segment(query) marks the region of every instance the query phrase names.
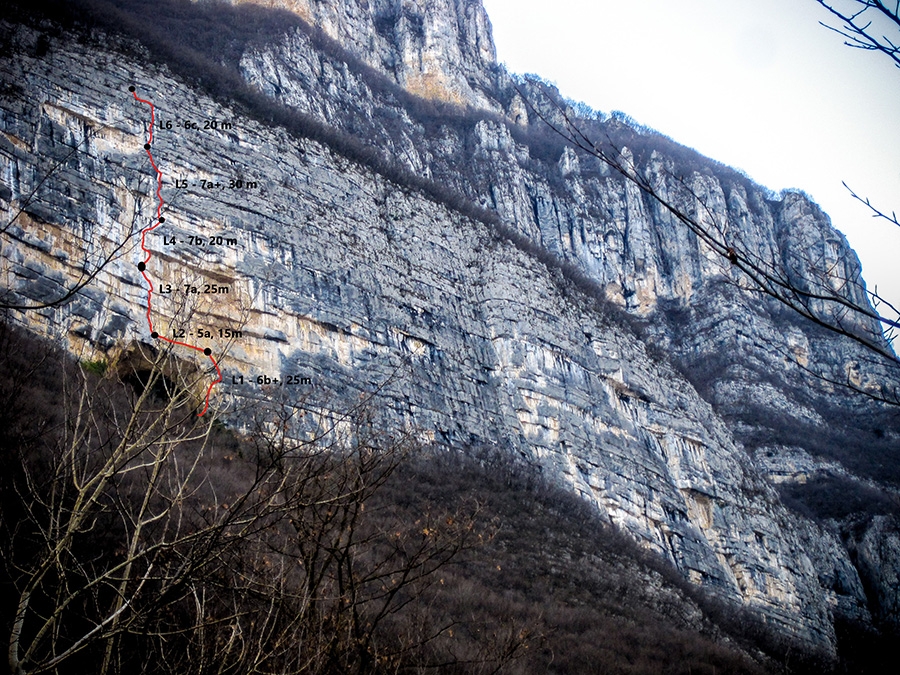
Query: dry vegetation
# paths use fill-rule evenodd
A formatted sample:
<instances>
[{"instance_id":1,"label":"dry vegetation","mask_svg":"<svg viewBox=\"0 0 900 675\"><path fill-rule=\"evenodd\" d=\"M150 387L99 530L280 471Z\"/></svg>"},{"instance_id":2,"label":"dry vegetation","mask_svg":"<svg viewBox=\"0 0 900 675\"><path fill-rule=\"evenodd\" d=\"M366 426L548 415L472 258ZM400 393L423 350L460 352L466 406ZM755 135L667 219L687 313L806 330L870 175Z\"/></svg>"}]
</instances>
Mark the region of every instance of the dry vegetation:
<instances>
[{"instance_id":1,"label":"dry vegetation","mask_svg":"<svg viewBox=\"0 0 900 675\"><path fill-rule=\"evenodd\" d=\"M112 366L101 376L94 364L78 364L45 343L4 325L0 339L0 450L2 454L0 608L13 673L293 673L447 672L452 673L636 673L765 672L738 644L755 625L750 618L704 598L673 570L603 523L583 501L549 485L534 471L495 452L430 450L373 426L367 412L355 411L341 428L300 443L292 439L300 411L276 404L259 408L255 432L238 438L219 424L196 417L192 399L179 380L191 373L177 369L167 355L146 355L153 363L140 382Z\"/></svg>"}]
</instances>

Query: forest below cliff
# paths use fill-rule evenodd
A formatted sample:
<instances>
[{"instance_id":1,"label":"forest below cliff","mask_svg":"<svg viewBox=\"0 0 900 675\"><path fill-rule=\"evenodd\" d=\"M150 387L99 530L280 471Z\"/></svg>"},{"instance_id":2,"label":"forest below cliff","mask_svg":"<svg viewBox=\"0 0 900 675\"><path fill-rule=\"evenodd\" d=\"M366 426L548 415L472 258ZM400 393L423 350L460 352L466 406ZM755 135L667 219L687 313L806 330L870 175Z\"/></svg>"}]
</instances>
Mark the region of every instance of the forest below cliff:
<instances>
[{"instance_id":1,"label":"forest below cliff","mask_svg":"<svg viewBox=\"0 0 900 675\"><path fill-rule=\"evenodd\" d=\"M177 393L172 365L160 360L150 369L77 361L45 342L4 323L0 328L0 449L2 453L0 605L6 632L21 661L15 672L102 673L345 673L414 672L481 673L706 673L819 672L830 667L820 654L804 653L745 611L713 598L683 579L678 571L602 521L585 502L548 482L535 468L486 448L429 449L402 434L374 426L371 402L347 413L350 432L325 431L314 441L297 445L289 440L295 413L273 403L256 411L257 430L245 436L197 419L192 399ZM848 625L841 647L845 673L884 658L875 635L855 634Z\"/></svg>"}]
</instances>

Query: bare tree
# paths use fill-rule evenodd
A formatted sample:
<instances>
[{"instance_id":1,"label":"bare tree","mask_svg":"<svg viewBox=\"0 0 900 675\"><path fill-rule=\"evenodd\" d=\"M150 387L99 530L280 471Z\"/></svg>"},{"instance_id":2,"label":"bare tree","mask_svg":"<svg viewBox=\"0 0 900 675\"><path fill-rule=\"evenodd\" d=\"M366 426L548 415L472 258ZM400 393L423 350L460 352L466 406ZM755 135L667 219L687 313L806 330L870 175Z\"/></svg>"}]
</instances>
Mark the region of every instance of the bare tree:
<instances>
[{"instance_id":1,"label":"bare tree","mask_svg":"<svg viewBox=\"0 0 900 675\"><path fill-rule=\"evenodd\" d=\"M214 413L199 419L194 412L206 375L177 357L178 352L142 348L102 379L56 356L28 357L26 373L18 360L22 348L0 348L0 362L10 426L0 437L4 464L16 468L1 481L0 559L10 675L57 672L301 673L393 672L408 663L427 664L429 647L453 628L453 622L433 625L418 621L420 604L440 578L440 571L469 547L482 544L491 535L478 525L479 507L475 501L433 508L410 519L407 511L378 496L400 464L423 448L412 433L386 434L375 421L371 400L323 416L308 402L262 401L250 436L241 439L224 432ZM15 405L15 389L22 376L45 377L61 368L65 391L31 416ZM471 663L493 672L515 657L528 636L517 633L487 644Z\"/></svg>"},{"instance_id":2,"label":"bare tree","mask_svg":"<svg viewBox=\"0 0 900 675\"><path fill-rule=\"evenodd\" d=\"M168 353L147 354L150 368L135 399L122 407L93 404L112 392L88 385L86 374L69 370L64 396L64 432L55 435L38 463L22 457L22 481L16 486L25 518L9 531L9 570L19 595L9 637L8 664L11 673L43 672L101 648L103 653L97 672L110 672L119 637L141 623L160 601L181 589L266 511L266 501L243 499L242 508L216 514L211 518L197 518L198 496L205 483L198 471L208 448L212 426L193 421L189 375L172 366ZM85 550L102 533L113 549ZM31 553L23 558L16 555L23 546Z\"/></svg>"}]
</instances>

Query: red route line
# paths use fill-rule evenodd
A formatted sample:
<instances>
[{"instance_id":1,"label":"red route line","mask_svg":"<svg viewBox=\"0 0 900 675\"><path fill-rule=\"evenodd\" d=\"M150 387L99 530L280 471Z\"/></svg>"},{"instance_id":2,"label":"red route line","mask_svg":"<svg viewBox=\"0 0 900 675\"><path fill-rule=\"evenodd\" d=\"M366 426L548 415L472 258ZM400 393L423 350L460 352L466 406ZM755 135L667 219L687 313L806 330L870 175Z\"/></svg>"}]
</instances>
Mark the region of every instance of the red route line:
<instances>
[{"instance_id":1,"label":"red route line","mask_svg":"<svg viewBox=\"0 0 900 675\"><path fill-rule=\"evenodd\" d=\"M209 408L209 401L212 389L217 384L223 381L221 370L215 358L203 348L198 346L168 338L154 331L151 315L152 307L152 296L154 289L153 283L145 271L146 265L151 259L151 252L146 246L146 235L158 227L165 219L162 215L162 210L164 203L161 193L162 187L162 173L156 164L150 151L153 140L153 133L155 122L155 107L153 103L138 96L134 87L129 87L135 100L149 106L151 115L148 140L145 146L145 150L151 164L157 175L157 187L156 194L158 199L157 216L155 223L141 231L141 249L147 254L139 270L149 286L147 298L147 309L146 316L149 329L152 337L174 345L185 347L200 352L210 359L217 373L217 379L211 382L207 389L204 408L197 416L203 416Z\"/></svg>"}]
</instances>

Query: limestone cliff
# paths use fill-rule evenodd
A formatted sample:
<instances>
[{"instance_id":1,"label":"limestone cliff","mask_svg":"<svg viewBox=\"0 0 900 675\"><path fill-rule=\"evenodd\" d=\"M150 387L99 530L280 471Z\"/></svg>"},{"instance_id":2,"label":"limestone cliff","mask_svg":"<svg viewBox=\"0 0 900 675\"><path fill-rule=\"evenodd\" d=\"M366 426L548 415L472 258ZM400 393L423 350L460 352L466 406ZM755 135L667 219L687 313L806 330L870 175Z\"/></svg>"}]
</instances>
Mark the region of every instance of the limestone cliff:
<instances>
[{"instance_id":1,"label":"limestone cliff","mask_svg":"<svg viewBox=\"0 0 900 675\"><path fill-rule=\"evenodd\" d=\"M487 219L389 171L348 158L337 143L303 137L208 92L127 49L45 35L30 27L1 24L3 49L17 56L0 65L0 203L6 227L0 264L4 298L23 304L52 300L124 243L90 285L66 302L14 316L40 333L61 338L76 353L112 359L133 343L153 344L145 324L146 288L137 269L137 233L156 211L155 179L143 150L148 112L127 93L132 83L158 106L153 153L165 178L166 224L147 238L154 255L148 274L175 289L153 309L163 330L209 329L208 345L221 356L226 380L213 397L216 410L238 427L243 420L229 411L270 391L261 385L296 377L295 397L312 397L324 407L376 389L392 423L413 429L426 441L457 446L495 445L527 457L594 504L600 514L673 562L693 581L756 610L800 640L833 651L835 613L865 621L896 608L896 520L885 514L843 541L840 526L817 525L784 507L770 476L806 479L828 470L829 440L787 434L791 423L827 429L829 409L881 425L873 448L897 446L897 419L834 388L809 388L802 367L810 363L842 376L865 360L857 346L815 329L738 287L730 269L633 188L597 163L541 137L511 77L495 68L489 25L479 2L297 2L276 2L319 26L350 52L350 58L301 29L245 50L238 65L245 81L280 104L376 147L408 173L459 192L495 215ZM693 191L750 246L775 260L818 249L845 277L859 276L856 257L818 209L799 194L776 199L748 180L660 138L627 130L636 161L649 175L667 163L687 165ZM865 364L859 381L874 392L892 384L888 371ZM594 285L576 284L559 261L576 266ZM229 290L215 296L178 290L207 284ZM411 94L480 108L457 109L414 98ZM528 238L532 248L504 234L497 222ZM789 470L801 454L808 468Z\"/></svg>"},{"instance_id":2,"label":"limestone cliff","mask_svg":"<svg viewBox=\"0 0 900 675\"><path fill-rule=\"evenodd\" d=\"M488 18L481 3L457 0L352 0L344 2L322 2L318 0L236 0L235 4L248 3L287 9L319 28L369 65L385 73L410 92L425 98L478 107L491 107L490 91L493 80L491 73L496 67L496 54Z\"/></svg>"}]
</instances>

